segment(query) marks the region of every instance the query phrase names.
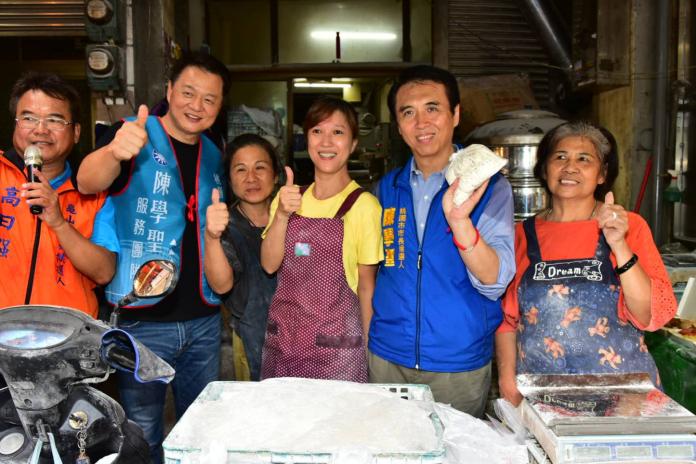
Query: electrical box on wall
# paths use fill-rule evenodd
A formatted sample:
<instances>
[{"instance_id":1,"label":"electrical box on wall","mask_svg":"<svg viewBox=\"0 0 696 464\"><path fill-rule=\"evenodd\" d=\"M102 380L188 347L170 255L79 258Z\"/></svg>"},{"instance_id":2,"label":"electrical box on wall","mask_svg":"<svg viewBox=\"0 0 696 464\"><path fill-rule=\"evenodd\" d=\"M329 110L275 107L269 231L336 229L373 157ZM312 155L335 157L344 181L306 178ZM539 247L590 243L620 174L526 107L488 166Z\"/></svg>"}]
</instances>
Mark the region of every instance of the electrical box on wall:
<instances>
[{"instance_id":1,"label":"electrical box on wall","mask_svg":"<svg viewBox=\"0 0 696 464\"><path fill-rule=\"evenodd\" d=\"M94 42L121 41L119 0L89 0L85 2L85 14L86 18L85 25L87 35L89 40Z\"/></svg>"},{"instance_id":2,"label":"electrical box on wall","mask_svg":"<svg viewBox=\"0 0 696 464\"><path fill-rule=\"evenodd\" d=\"M87 36L90 42L85 49L87 68L86 72L88 84L91 89L97 91L120 91L123 87L123 65L124 45L122 26L124 16L120 0L87 0L85 4L85 26Z\"/></svg>"},{"instance_id":3,"label":"electrical box on wall","mask_svg":"<svg viewBox=\"0 0 696 464\"><path fill-rule=\"evenodd\" d=\"M121 51L118 46L106 44L90 44L86 46L87 64L87 78L89 87L93 90L98 91L115 91L121 89L120 75Z\"/></svg>"},{"instance_id":4,"label":"electrical box on wall","mask_svg":"<svg viewBox=\"0 0 696 464\"><path fill-rule=\"evenodd\" d=\"M572 81L574 89L608 89L628 85L630 70L630 40L631 0L573 0L572 45L572 54L573 66Z\"/></svg>"}]
</instances>

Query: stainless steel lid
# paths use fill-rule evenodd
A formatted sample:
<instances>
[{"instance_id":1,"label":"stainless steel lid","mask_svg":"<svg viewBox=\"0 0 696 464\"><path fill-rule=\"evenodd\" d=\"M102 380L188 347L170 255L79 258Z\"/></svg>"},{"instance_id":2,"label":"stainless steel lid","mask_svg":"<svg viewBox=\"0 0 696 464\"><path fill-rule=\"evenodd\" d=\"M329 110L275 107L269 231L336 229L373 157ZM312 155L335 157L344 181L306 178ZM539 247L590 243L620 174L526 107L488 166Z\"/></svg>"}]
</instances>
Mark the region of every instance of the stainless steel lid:
<instances>
[{"instance_id":1,"label":"stainless steel lid","mask_svg":"<svg viewBox=\"0 0 696 464\"><path fill-rule=\"evenodd\" d=\"M477 128L468 135L466 143L482 143L489 146L510 145L537 145L541 140L545 133L566 121L562 119L556 114L548 111L538 110L519 110L499 114L496 119Z\"/></svg>"}]
</instances>

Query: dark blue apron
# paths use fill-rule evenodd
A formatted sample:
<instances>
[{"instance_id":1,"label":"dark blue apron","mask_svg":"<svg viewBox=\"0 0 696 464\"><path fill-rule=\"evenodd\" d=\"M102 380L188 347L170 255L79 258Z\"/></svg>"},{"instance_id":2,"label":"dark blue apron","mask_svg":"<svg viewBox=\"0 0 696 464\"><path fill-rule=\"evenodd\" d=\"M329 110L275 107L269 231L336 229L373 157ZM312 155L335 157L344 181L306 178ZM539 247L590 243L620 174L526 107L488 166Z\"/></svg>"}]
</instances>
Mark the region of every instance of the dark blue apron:
<instances>
[{"instance_id":1,"label":"dark blue apron","mask_svg":"<svg viewBox=\"0 0 696 464\"><path fill-rule=\"evenodd\" d=\"M631 324L620 320L617 313L620 283L610 260L610 248L600 232L594 256L586 259L543 261L535 228L535 218L528 218L523 224L527 242L527 252L530 263L522 278L518 291L520 318L518 329L518 352L517 373L555 374L586 374L648 372L656 386L660 385L656 366L645 345L643 333Z\"/></svg>"}]
</instances>

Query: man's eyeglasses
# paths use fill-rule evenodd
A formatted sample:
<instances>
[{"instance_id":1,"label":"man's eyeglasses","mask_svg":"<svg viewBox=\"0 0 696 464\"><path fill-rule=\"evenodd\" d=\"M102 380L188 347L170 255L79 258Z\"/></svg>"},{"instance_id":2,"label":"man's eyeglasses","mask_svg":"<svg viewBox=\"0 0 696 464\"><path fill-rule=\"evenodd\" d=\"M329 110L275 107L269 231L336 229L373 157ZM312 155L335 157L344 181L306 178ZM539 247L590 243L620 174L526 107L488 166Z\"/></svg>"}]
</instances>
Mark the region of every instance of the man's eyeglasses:
<instances>
[{"instance_id":1,"label":"man's eyeglasses","mask_svg":"<svg viewBox=\"0 0 696 464\"><path fill-rule=\"evenodd\" d=\"M24 115L14 120L21 129L31 130L37 128L42 120L49 131L59 132L64 130L73 123L59 117L51 117L41 118L30 115Z\"/></svg>"}]
</instances>

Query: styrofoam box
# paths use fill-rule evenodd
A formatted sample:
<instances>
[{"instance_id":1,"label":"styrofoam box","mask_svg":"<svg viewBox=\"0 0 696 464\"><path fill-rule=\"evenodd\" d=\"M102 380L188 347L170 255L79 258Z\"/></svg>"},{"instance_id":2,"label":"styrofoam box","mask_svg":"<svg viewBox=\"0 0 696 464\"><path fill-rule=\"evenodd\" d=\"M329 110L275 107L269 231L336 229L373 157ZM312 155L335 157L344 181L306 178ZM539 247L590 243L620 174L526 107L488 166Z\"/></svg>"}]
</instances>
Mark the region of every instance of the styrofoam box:
<instances>
[{"instance_id":1,"label":"styrofoam box","mask_svg":"<svg viewBox=\"0 0 696 464\"><path fill-rule=\"evenodd\" d=\"M333 456L329 453L280 453L267 450L258 450L252 451L227 449L227 464L329 464L333 462ZM372 464L438 464L443 462L445 453L443 438L443 425L434 411L430 416L435 430L438 445L435 450L421 453L382 453L373 456ZM163 444L165 464L222 464L201 461L202 449L182 445L175 442L170 437L175 436L176 425ZM369 384L391 392L406 400L414 400L432 402L433 398L430 388L426 385L408 384ZM254 387L255 382L226 382L211 382L188 409L196 408L198 404L218 399L225 389L232 385ZM186 421L186 413L179 422ZM229 420L236 420L232 414Z\"/></svg>"}]
</instances>

